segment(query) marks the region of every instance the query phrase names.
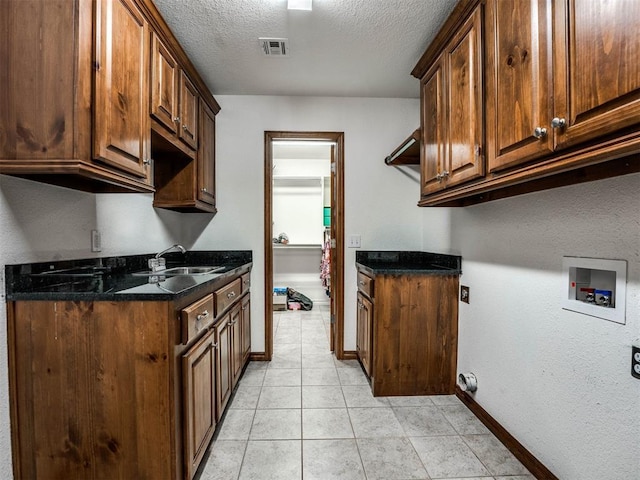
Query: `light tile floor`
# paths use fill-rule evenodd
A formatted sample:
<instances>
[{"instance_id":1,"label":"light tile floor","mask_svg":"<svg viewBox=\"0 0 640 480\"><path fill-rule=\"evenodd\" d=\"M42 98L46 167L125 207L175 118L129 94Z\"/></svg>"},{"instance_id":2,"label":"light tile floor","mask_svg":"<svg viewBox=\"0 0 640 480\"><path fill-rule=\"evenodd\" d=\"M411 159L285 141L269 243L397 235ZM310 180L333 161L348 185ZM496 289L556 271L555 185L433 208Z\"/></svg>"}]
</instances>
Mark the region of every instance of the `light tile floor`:
<instances>
[{"instance_id":1,"label":"light tile floor","mask_svg":"<svg viewBox=\"0 0 640 480\"><path fill-rule=\"evenodd\" d=\"M248 365L215 438L200 480L412 480L473 478L488 480L530 480L534 478L513 456L455 396L438 396L374 398L358 361L337 361L328 348L329 313L327 307L315 305L311 312L274 312L274 354L271 362L252 362Z\"/></svg>"}]
</instances>

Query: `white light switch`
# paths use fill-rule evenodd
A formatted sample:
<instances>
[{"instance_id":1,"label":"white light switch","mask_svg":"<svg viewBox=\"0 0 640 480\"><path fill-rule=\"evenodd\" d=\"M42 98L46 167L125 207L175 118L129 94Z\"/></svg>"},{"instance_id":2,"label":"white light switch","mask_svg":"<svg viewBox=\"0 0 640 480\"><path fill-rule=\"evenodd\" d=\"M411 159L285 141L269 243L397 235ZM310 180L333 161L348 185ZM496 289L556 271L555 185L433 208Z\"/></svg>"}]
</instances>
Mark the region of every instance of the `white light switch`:
<instances>
[{"instance_id":1,"label":"white light switch","mask_svg":"<svg viewBox=\"0 0 640 480\"><path fill-rule=\"evenodd\" d=\"M361 246L361 236L359 235L349 235L348 240L348 247L351 248L360 248Z\"/></svg>"},{"instance_id":2,"label":"white light switch","mask_svg":"<svg viewBox=\"0 0 640 480\"><path fill-rule=\"evenodd\" d=\"M99 230L91 230L91 251L94 252L98 252L102 251L101 242L101 234Z\"/></svg>"}]
</instances>

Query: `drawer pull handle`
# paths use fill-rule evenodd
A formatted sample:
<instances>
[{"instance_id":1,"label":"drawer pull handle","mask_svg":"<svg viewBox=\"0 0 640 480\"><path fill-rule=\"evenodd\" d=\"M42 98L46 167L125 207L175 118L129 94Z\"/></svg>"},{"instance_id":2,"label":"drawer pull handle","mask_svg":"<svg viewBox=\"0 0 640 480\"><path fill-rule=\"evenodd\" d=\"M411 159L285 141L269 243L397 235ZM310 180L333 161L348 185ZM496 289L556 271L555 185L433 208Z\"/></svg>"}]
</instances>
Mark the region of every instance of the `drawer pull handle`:
<instances>
[{"instance_id":1,"label":"drawer pull handle","mask_svg":"<svg viewBox=\"0 0 640 480\"><path fill-rule=\"evenodd\" d=\"M234 295L236 295L234 291L231 292L227 294L227 298L232 298L236 296Z\"/></svg>"},{"instance_id":2,"label":"drawer pull handle","mask_svg":"<svg viewBox=\"0 0 640 480\"><path fill-rule=\"evenodd\" d=\"M208 310L204 310L204 311L196 316L196 321L200 321L208 317L209 315L209 314Z\"/></svg>"},{"instance_id":3,"label":"drawer pull handle","mask_svg":"<svg viewBox=\"0 0 640 480\"><path fill-rule=\"evenodd\" d=\"M360 282L359 280L359 284L363 286L365 285L365 282L361 280Z\"/></svg>"}]
</instances>

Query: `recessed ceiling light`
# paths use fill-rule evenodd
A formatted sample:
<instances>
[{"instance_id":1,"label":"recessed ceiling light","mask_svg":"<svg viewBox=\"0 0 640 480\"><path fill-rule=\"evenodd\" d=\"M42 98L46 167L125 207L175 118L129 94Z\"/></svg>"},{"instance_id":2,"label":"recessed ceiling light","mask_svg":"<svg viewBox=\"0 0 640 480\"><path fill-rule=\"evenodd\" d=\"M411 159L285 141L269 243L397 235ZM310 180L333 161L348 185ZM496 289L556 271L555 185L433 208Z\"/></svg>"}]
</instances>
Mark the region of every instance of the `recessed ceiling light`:
<instances>
[{"instance_id":1,"label":"recessed ceiling light","mask_svg":"<svg viewBox=\"0 0 640 480\"><path fill-rule=\"evenodd\" d=\"M312 0L288 0L288 7L286 7L290 10L306 10L311 11L312 9Z\"/></svg>"}]
</instances>

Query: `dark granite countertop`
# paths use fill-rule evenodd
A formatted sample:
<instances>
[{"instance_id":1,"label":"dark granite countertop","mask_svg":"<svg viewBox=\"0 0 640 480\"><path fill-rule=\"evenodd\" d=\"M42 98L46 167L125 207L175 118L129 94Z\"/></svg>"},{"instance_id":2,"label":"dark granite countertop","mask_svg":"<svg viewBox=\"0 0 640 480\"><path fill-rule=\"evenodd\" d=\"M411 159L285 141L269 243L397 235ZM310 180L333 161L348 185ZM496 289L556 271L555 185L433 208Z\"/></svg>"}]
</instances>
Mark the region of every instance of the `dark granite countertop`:
<instances>
[{"instance_id":1,"label":"dark granite countertop","mask_svg":"<svg viewBox=\"0 0 640 480\"><path fill-rule=\"evenodd\" d=\"M358 268L372 275L379 274L422 274L445 275L461 275L461 256L415 251L356 251L356 264Z\"/></svg>"},{"instance_id":2,"label":"dark granite countertop","mask_svg":"<svg viewBox=\"0 0 640 480\"><path fill-rule=\"evenodd\" d=\"M169 268L176 266L218 266L225 267L212 274L201 275L154 277L132 275L134 273L148 270L147 262L155 253L139 255L45 262L5 266L5 277L7 301L26 300L117 301L150 300L174 300L198 291L224 284L228 278L252 265L252 251L189 251L184 254L173 252L163 255Z\"/></svg>"}]
</instances>

